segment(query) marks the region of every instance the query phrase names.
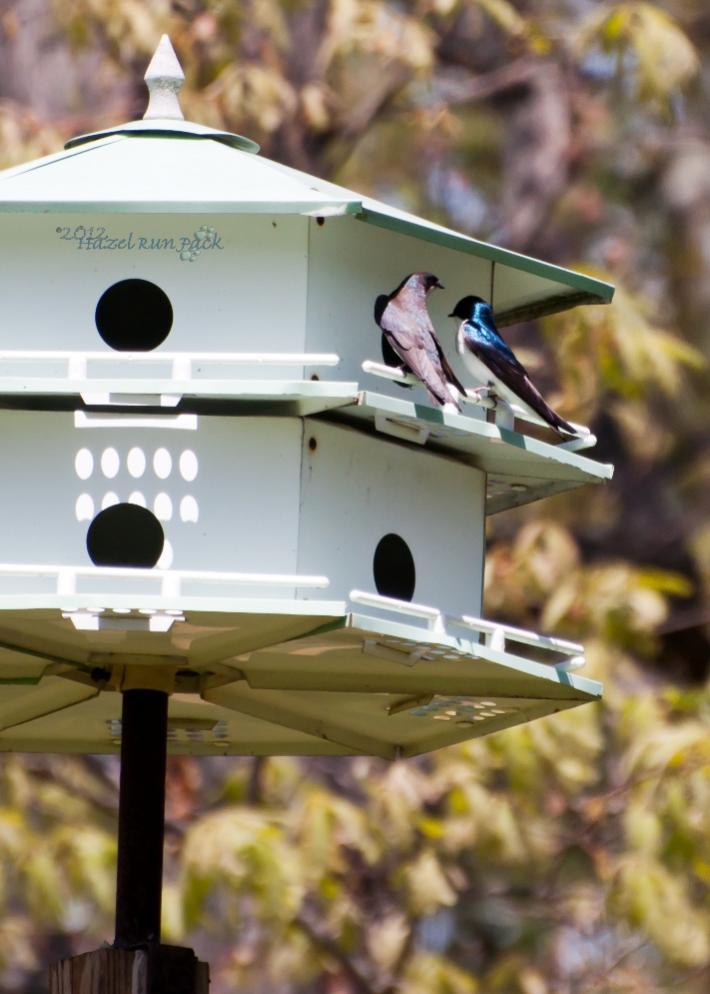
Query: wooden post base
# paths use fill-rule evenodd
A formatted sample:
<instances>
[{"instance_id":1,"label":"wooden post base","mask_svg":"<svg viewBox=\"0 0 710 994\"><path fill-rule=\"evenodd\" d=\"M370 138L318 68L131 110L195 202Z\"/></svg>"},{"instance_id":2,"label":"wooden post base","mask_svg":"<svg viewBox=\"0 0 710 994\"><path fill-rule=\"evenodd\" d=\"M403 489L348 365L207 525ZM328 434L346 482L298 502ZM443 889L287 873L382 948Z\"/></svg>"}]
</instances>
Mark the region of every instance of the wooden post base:
<instances>
[{"instance_id":1,"label":"wooden post base","mask_svg":"<svg viewBox=\"0 0 710 994\"><path fill-rule=\"evenodd\" d=\"M159 945L152 948L135 950L107 947L57 962L49 968L49 994L209 994L209 965L198 960L191 948Z\"/></svg>"}]
</instances>

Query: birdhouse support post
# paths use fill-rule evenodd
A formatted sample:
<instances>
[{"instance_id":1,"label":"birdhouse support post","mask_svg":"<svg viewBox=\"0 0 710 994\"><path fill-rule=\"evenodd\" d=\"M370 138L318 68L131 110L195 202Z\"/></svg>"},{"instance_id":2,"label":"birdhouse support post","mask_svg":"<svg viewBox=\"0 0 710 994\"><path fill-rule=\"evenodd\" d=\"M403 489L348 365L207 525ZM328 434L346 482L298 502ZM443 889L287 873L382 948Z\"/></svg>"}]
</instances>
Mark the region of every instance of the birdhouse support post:
<instances>
[{"instance_id":1,"label":"birdhouse support post","mask_svg":"<svg viewBox=\"0 0 710 994\"><path fill-rule=\"evenodd\" d=\"M157 689L138 688L123 690L122 701L116 912L116 931L114 945L55 963L50 969L50 994L208 994L209 972L207 964L198 961L192 949L161 945L160 934L168 714L168 692Z\"/></svg>"},{"instance_id":2,"label":"birdhouse support post","mask_svg":"<svg viewBox=\"0 0 710 994\"><path fill-rule=\"evenodd\" d=\"M147 947L160 942L160 926L163 858L168 696L165 691L150 689L124 690L122 704L121 766L120 773L115 948Z\"/></svg>"}]
</instances>

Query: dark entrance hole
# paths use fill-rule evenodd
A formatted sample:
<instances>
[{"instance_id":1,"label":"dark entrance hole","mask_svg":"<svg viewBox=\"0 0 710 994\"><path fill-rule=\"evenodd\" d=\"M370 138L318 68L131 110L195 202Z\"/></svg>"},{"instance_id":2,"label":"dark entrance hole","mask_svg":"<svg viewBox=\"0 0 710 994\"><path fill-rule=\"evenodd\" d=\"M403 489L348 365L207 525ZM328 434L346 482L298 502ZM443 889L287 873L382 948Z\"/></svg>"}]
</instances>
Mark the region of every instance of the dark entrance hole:
<instances>
[{"instance_id":1,"label":"dark entrance hole","mask_svg":"<svg viewBox=\"0 0 710 994\"><path fill-rule=\"evenodd\" d=\"M88 554L94 565L103 566L146 568L154 567L162 554L164 542L163 528L157 518L148 510L138 505L127 503L119 503L103 510L94 518L89 527L86 540Z\"/></svg>"},{"instance_id":2,"label":"dark entrance hole","mask_svg":"<svg viewBox=\"0 0 710 994\"><path fill-rule=\"evenodd\" d=\"M112 348L119 351L151 351L162 343L170 332L173 321L173 310L169 298L161 288L147 280L132 278L117 282L104 291L98 302L95 313L95 323L101 338Z\"/></svg>"},{"instance_id":3,"label":"dark entrance hole","mask_svg":"<svg viewBox=\"0 0 710 994\"><path fill-rule=\"evenodd\" d=\"M373 562L373 570L375 585L378 593L382 595L408 601L412 599L414 593L416 580L415 564L410 550L406 542L397 534L389 533L380 540L375 551Z\"/></svg>"}]
</instances>

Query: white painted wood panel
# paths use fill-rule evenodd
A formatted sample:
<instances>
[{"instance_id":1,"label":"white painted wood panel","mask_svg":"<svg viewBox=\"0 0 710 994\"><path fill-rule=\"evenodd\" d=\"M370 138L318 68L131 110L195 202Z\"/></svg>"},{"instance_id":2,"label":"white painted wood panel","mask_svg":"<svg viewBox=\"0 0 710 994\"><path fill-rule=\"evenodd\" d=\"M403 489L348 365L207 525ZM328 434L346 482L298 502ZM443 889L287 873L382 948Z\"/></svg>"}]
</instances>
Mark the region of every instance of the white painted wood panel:
<instances>
[{"instance_id":1,"label":"white painted wood panel","mask_svg":"<svg viewBox=\"0 0 710 994\"><path fill-rule=\"evenodd\" d=\"M390 533L398 534L407 544L414 560L416 576L414 599L448 612L480 614L484 549L484 473L425 451L347 429L307 419L304 437L302 500L298 572L329 575L331 583L328 594L332 598L345 597L353 587L374 592L373 557L380 538Z\"/></svg>"},{"instance_id":2,"label":"white painted wood panel","mask_svg":"<svg viewBox=\"0 0 710 994\"><path fill-rule=\"evenodd\" d=\"M293 574L296 568L302 427L299 419L236 418L158 415L150 416L113 414L90 416L85 427L76 427L73 413L16 412L0 412L2 447L2 513L0 517L0 562L92 565L86 550L86 534L91 521L104 505L120 502L143 504L160 519L170 551L157 566L174 569ZM293 597L291 590L281 590L276 596Z\"/></svg>"},{"instance_id":3,"label":"white painted wood panel","mask_svg":"<svg viewBox=\"0 0 710 994\"><path fill-rule=\"evenodd\" d=\"M137 278L156 283L169 297L174 312L173 328L158 350L206 352L303 352L306 305L308 218L258 215L184 216L152 215L25 215L0 216L0 298L4 302L0 334L0 349L110 350L98 334L93 316L102 292L120 280ZM270 368L269 377L292 377L298 373L293 366ZM264 378L264 368L243 367L245 377Z\"/></svg>"}]
</instances>

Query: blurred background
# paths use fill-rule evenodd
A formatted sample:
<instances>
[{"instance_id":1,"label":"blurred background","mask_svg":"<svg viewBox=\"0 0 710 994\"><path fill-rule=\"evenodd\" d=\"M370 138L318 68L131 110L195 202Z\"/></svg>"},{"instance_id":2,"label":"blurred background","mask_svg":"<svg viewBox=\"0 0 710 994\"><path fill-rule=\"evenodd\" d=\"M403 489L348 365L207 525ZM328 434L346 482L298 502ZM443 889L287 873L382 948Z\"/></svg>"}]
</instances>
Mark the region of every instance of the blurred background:
<instances>
[{"instance_id":1,"label":"blurred background","mask_svg":"<svg viewBox=\"0 0 710 994\"><path fill-rule=\"evenodd\" d=\"M267 155L474 235L616 283L616 302L506 329L508 339L562 415L591 425L601 441L591 455L617 464L613 485L575 492L490 519L487 616L585 641L589 676L605 681L605 701L413 761L252 759L170 760L164 941L191 945L212 964L213 994L495 994L698 994L710 990L710 515L710 385L706 361L710 332L710 8L700 0L607 3L585 0L136 0L0 0L0 169L60 149L67 137L142 116L146 99L142 75L162 31L169 32L187 75L182 100L185 117L257 139ZM0 989L25 994L45 990L45 963L112 940L117 789L116 759L5 756L0 764Z\"/></svg>"}]
</instances>

